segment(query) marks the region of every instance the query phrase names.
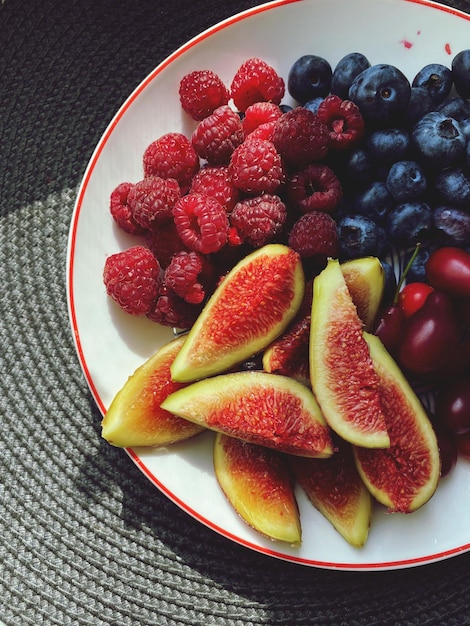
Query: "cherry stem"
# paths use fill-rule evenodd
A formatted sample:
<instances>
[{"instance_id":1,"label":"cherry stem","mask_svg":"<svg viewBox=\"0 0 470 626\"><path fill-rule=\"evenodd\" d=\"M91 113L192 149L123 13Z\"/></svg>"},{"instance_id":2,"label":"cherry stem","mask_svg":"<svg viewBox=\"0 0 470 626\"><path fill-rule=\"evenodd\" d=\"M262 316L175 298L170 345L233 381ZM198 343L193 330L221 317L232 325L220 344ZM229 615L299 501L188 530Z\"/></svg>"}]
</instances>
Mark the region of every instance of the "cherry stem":
<instances>
[{"instance_id":1,"label":"cherry stem","mask_svg":"<svg viewBox=\"0 0 470 626\"><path fill-rule=\"evenodd\" d=\"M408 273L419 251L421 244L422 243L418 242L411 257L408 262L403 271L397 286L393 300L393 304L397 304L400 291Z\"/></svg>"}]
</instances>

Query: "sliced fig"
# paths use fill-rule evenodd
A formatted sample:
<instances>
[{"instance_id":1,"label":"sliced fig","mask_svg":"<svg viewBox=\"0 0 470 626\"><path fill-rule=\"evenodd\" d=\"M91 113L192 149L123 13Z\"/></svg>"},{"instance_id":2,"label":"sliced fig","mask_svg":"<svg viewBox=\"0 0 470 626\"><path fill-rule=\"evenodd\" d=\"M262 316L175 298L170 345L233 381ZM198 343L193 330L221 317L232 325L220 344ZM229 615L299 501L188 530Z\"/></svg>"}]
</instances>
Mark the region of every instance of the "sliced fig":
<instances>
[{"instance_id":1,"label":"sliced fig","mask_svg":"<svg viewBox=\"0 0 470 626\"><path fill-rule=\"evenodd\" d=\"M367 540L372 514L372 501L371 494L365 486L357 470L351 445L342 440L338 442L337 449L329 459L310 459L298 457L290 457L296 480L303 489L311 502L331 523L338 532L352 545L356 547L362 547Z\"/></svg>"},{"instance_id":2,"label":"sliced fig","mask_svg":"<svg viewBox=\"0 0 470 626\"><path fill-rule=\"evenodd\" d=\"M311 309L313 290L313 282L309 281L306 286L303 300L300 308L294 319L288 327L265 351L263 355L263 369L268 372L292 377L305 385L310 386L309 362L309 344Z\"/></svg>"},{"instance_id":3,"label":"sliced fig","mask_svg":"<svg viewBox=\"0 0 470 626\"><path fill-rule=\"evenodd\" d=\"M163 408L197 424L244 440L291 454L314 457L329 457L332 453L331 435L312 392L302 384L290 378L259 371L244 371L221 375L196 382L177 391L167 397L162 404Z\"/></svg>"},{"instance_id":4,"label":"sliced fig","mask_svg":"<svg viewBox=\"0 0 470 626\"><path fill-rule=\"evenodd\" d=\"M171 381L170 366L184 342L184 337L180 337L163 346L131 375L111 403L102 421L102 437L111 444L118 447L163 446L192 437L205 429L201 426L182 419L161 408L160 404L168 394L183 387L185 385Z\"/></svg>"},{"instance_id":5,"label":"sliced fig","mask_svg":"<svg viewBox=\"0 0 470 626\"><path fill-rule=\"evenodd\" d=\"M310 371L312 388L326 420L333 430L348 442L365 447L384 448L390 445L378 389L378 377L374 369L368 346L363 336L362 324L345 281L339 262L331 258L325 268L314 280L314 289L312 305L310 343Z\"/></svg>"},{"instance_id":6,"label":"sliced fig","mask_svg":"<svg viewBox=\"0 0 470 626\"><path fill-rule=\"evenodd\" d=\"M218 433L214 441L214 463L215 475L222 490L230 503L245 522L258 531L274 540L279 540L294 545L301 544L301 528L299 512L294 492L293 476L285 456L271 449Z\"/></svg>"},{"instance_id":7,"label":"sliced fig","mask_svg":"<svg viewBox=\"0 0 470 626\"><path fill-rule=\"evenodd\" d=\"M379 385L383 408L391 443L389 449L373 450L355 447L354 452L358 470L365 484L375 498L392 512L410 513L425 504L436 491L440 475L440 464L439 451L436 436L430 421L421 403L400 369L386 350L378 337L366 333L365 335L379 380Z\"/></svg>"},{"instance_id":8,"label":"sliced fig","mask_svg":"<svg viewBox=\"0 0 470 626\"><path fill-rule=\"evenodd\" d=\"M262 350L281 334L297 313L303 298L305 283L300 255L283 244L268 244L242 259L226 276L208 301L189 333L182 349L172 364L171 371L173 379L180 382L190 382L224 372L254 354Z\"/></svg>"},{"instance_id":9,"label":"sliced fig","mask_svg":"<svg viewBox=\"0 0 470 626\"><path fill-rule=\"evenodd\" d=\"M385 277L383 267L379 259L376 257L369 256L351 260L341 264L342 271L353 301L357 309L358 315L364 325L365 330L370 331L377 315L378 310L382 300L385 284Z\"/></svg>"}]
</instances>

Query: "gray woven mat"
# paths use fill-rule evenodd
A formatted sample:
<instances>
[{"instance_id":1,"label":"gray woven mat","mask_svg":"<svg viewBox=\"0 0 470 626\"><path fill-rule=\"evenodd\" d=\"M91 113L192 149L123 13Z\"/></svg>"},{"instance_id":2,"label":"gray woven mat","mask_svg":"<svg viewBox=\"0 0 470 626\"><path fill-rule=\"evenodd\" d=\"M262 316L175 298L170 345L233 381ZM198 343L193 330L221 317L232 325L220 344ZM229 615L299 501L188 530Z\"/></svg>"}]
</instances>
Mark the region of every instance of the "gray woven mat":
<instances>
[{"instance_id":1,"label":"gray woven mat","mask_svg":"<svg viewBox=\"0 0 470 626\"><path fill-rule=\"evenodd\" d=\"M68 321L65 291L65 259L69 223L80 178L96 142L121 102L158 62L179 45L208 26L258 2L228 0L217 6L206 0L163 2L148 0L4 0L0 6L0 180L0 412L2 428L0 474L0 619L7 625L95 625L310 624L323 625L422 624L470 624L470 554L412 570L378 573L345 573L305 568L277 561L235 545L190 518L151 485L124 453L101 442L99 427L100 417L86 386L74 350ZM469 2L458 2L460 8L469 8Z\"/></svg>"}]
</instances>

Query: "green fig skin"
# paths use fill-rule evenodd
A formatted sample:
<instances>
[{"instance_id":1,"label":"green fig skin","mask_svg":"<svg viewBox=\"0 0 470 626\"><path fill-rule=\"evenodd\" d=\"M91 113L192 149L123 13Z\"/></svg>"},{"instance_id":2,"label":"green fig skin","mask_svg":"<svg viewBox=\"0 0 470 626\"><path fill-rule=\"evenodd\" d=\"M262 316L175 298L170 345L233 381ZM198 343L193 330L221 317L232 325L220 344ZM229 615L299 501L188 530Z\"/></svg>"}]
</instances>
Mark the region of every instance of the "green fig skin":
<instances>
[{"instance_id":1,"label":"green fig skin","mask_svg":"<svg viewBox=\"0 0 470 626\"><path fill-rule=\"evenodd\" d=\"M312 304L310 342L310 372L312 388L326 420L332 429L341 437L352 444L375 448L384 448L389 446L390 442L382 410L378 388L378 380L363 334L363 324L359 318L338 261L330 258L326 267L314 280L314 290Z\"/></svg>"},{"instance_id":2,"label":"green fig skin","mask_svg":"<svg viewBox=\"0 0 470 626\"><path fill-rule=\"evenodd\" d=\"M245 257L227 274L208 301L189 333L183 347L171 367L172 379L178 382L192 382L227 371L265 348L284 331L296 314L302 302L305 288L305 280L300 256L283 244L268 244Z\"/></svg>"},{"instance_id":3,"label":"green fig skin","mask_svg":"<svg viewBox=\"0 0 470 626\"><path fill-rule=\"evenodd\" d=\"M378 337L365 333L365 337L378 375L383 408L391 443L390 449L384 450L373 450L355 447L354 451L357 468L365 484L376 500L388 508L390 512L411 513L425 504L434 494L440 478L440 458L437 440L433 427L419 399L394 360L386 350Z\"/></svg>"},{"instance_id":4,"label":"green fig skin","mask_svg":"<svg viewBox=\"0 0 470 626\"><path fill-rule=\"evenodd\" d=\"M365 330L370 332L372 328L378 312L383 296L385 284L385 275L383 267L380 261L377 257L364 257L356 259L352 259L341 264L341 269L353 301L357 309L358 315L364 325Z\"/></svg>"},{"instance_id":5,"label":"green fig skin","mask_svg":"<svg viewBox=\"0 0 470 626\"><path fill-rule=\"evenodd\" d=\"M313 457L329 457L333 451L330 432L312 392L302 384L290 378L259 371L244 371L221 375L196 382L183 388L168 396L161 406L172 413L209 429L290 454Z\"/></svg>"},{"instance_id":6,"label":"green fig skin","mask_svg":"<svg viewBox=\"0 0 470 626\"><path fill-rule=\"evenodd\" d=\"M254 529L273 540L282 541L294 546L301 545L301 526L299 512L295 496L293 476L285 456L271 449L230 437L218 432L214 439L214 469L217 480L227 499L243 520Z\"/></svg>"},{"instance_id":7,"label":"green fig skin","mask_svg":"<svg viewBox=\"0 0 470 626\"><path fill-rule=\"evenodd\" d=\"M304 491L311 502L325 517L350 545L359 548L366 544L372 517L372 497L361 478L355 464L352 447L344 441L338 441L335 446L335 451L329 459L310 459L298 457L289 457L297 481Z\"/></svg>"}]
</instances>

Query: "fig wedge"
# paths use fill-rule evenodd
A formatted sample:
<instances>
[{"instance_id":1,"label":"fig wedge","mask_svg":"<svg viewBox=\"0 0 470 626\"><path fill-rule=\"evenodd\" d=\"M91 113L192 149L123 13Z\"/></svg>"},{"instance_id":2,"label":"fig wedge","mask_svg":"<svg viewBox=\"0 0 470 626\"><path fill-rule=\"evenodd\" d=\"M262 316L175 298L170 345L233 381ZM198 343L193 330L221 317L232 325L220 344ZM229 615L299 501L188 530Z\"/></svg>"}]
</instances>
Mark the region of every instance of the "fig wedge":
<instances>
[{"instance_id":1,"label":"fig wedge","mask_svg":"<svg viewBox=\"0 0 470 626\"><path fill-rule=\"evenodd\" d=\"M268 244L245 257L227 274L208 301L189 333L182 349L171 366L172 378L179 382L191 382L226 371L254 354L263 350L282 333L297 313L304 295L305 281L300 256L294 251L282 244Z\"/></svg>"},{"instance_id":2,"label":"fig wedge","mask_svg":"<svg viewBox=\"0 0 470 626\"><path fill-rule=\"evenodd\" d=\"M425 504L436 491L440 475L440 460L437 439L431 423L421 403L400 369L386 350L378 337L366 333L365 335L379 380L379 386L384 413L391 442L390 448L385 450L373 450L355 447L354 452L357 468L366 486L377 501L386 506L390 512L410 513Z\"/></svg>"},{"instance_id":3,"label":"fig wedge","mask_svg":"<svg viewBox=\"0 0 470 626\"><path fill-rule=\"evenodd\" d=\"M336 450L329 459L310 459L298 457L289 457L297 482L302 488L313 505L325 516L348 543L355 547L362 547L366 542L371 522L372 512L372 497L361 478L357 470L351 445L341 440L335 446Z\"/></svg>"},{"instance_id":4,"label":"fig wedge","mask_svg":"<svg viewBox=\"0 0 470 626\"><path fill-rule=\"evenodd\" d=\"M363 323L366 331L371 331L372 327L377 315L378 310L382 300L385 284L385 276L382 264L378 258L370 256L350 260L341 264L341 270L343 274L359 317Z\"/></svg>"},{"instance_id":5,"label":"fig wedge","mask_svg":"<svg viewBox=\"0 0 470 626\"><path fill-rule=\"evenodd\" d=\"M187 439L203 431L203 427L180 418L162 409L159 405L168 394L181 388L183 384L172 382L170 372L170 366L184 342L184 337L179 337L161 348L131 375L111 403L102 421L102 437L116 447L163 446Z\"/></svg>"},{"instance_id":6,"label":"fig wedge","mask_svg":"<svg viewBox=\"0 0 470 626\"><path fill-rule=\"evenodd\" d=\"M290 378L259 371L244 371L221 375L193 383L169 395L161 406L165 409L199 425L246 441L291 454L314 457L329 457L333 452L330 432L311 391L300 383Z\"/></svg>"},{"instance_id":7,"label":"fig wedge","mask_svg":"<svg viewBox=\"0 0 470 626\"><path fill-rule=\"evenodd\" d=\"M292 473L284 455L266 447L248 443L217 432L214 442L214 467L216 478L227 499L235 510L248 525L269 538L298 546L301 542L301 528L299 512L294 492L294 483Z\"/></svg>"},{"instance_id":8,"label":"fig wedge","mask_svg":"<svg viewBox=\"0 0 470 626\"><path fill-rule=\"evenodd\" d=\"M330 258L326 267L314 280L314 288L312 306L310 341L310 372L312 388L326 420L332 429L344 439L353 444L374 448L387 448L390 444L378 389L378 377L374 369L368 346L363 336L362 322L359 318L338 261Z\"/></svg>"}]
</instances>

